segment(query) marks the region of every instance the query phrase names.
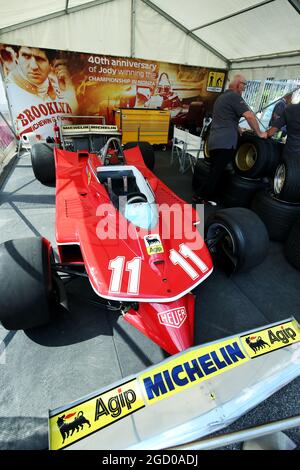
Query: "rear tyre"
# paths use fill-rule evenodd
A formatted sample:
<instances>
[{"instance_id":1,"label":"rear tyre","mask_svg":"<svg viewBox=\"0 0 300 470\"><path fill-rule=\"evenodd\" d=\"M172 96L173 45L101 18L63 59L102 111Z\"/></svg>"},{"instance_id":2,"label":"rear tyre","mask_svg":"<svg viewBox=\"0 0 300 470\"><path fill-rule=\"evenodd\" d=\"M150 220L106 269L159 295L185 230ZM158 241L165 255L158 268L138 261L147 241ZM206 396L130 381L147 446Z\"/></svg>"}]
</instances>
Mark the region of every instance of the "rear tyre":
<instances>
[{"instance_id":1,"label":"rear tyre","mask_svg":"<svg viewBox=\"0 0 300 470\"><path fill-rule=\"evenodd\" d=\"M48 323L51 317L50 308L52 289L52 282L50 261L51 253L51 244L44 238L23 238L25 239L10 240L0 245L0 320L4 327L9 330L14 330L27 329Z\"/></svg>"},{"instance_id":2,"label":"rear tyre","mask_svg":"<svg viewBox=\"0 0 300 470\"><path fill-rule=\"evenodd\" d=\"M300 270L300 219L299 217L293 225L289 233L284 249L285 255L290 264Z\"/></svg>"},{"instance_id":3,"label":"rear tyre","mask_svg":"<svg viewBox=\"0 0 300 470\"><path fill-rule=\"evenodd\" d=\"M148 142L143 142L127 142L124 146L124 150L126 150L138 146L141 152L146 166L152 171L154 170L155 164L155 154L153 148L153 146Z\"/></svg>"},{"instance_id":4,"label":"rear tyre","mask_svg":"<svg viewBox=\"0 0 300 470\"><path fill-rule=\"evenodd\" d=\"M207 219L205 227L205 240L214 260L215 264L223 269L228 274L235 272L244 272L249 270L263 261L268 251L269 243L268 233L264 225L258 216L248 209L237 207L233 208L219 210Z\"/></svg>"},{"instance_id":5,"label":"rear tyre","mask_svg":"<svg viewBox=\"0 0 300 470\"><path fill-rule=\"evenodd\" d=\"M37 143L32 146L31 151L31 159L33 171L36 178L39 181L43 184L51 184L55 183L55 171L54 148L54 144L42 143Z\"/></svg>"}]
</instances>

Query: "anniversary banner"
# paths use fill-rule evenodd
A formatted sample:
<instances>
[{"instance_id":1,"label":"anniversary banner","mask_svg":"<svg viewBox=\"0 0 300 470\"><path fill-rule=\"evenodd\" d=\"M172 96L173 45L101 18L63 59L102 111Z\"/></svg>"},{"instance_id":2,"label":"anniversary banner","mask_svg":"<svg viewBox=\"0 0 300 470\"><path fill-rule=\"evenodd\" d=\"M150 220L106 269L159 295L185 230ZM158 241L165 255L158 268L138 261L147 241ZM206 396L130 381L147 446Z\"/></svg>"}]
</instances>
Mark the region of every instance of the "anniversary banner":
<instances>
[{"instance_id":1,"label":"anniversary banner","mask_svg":"<svg viewBox=\"0 0 300 470\"><path fill-rule=\"evenodd\" d=\"M53 135L53 125L59 116L65 115L64 121L68 121L68 116L76 115L87 116L104 116L106 124L114 124L116 111L121 108L141 108L170 110L173 121L179 125L186 115L189 105L193 101L202 101L205 112L211 112L214 101L224 87L226 71L132 58L37 48L35 47L0 44L1 62L1 69L14 122L18 134L34 132L42 138Z\"/></svg>"}]
</instances>

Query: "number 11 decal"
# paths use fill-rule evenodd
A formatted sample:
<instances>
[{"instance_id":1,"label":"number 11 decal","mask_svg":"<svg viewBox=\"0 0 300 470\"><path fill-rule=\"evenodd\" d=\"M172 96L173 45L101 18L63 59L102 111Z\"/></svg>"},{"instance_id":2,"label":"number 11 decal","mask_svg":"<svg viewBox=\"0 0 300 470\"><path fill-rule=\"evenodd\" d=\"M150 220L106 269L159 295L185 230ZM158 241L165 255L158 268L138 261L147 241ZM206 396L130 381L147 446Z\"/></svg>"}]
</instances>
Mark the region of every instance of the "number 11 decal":
<instances>
[{"instance_id":1,"label":"number 11 decal","mask_svg":"<svg viewBox=\"0 0 300 470\"><path fill-rule=\"evenodd\" d=\"M121 289L122 278L124 273L125 256L119 256L109 262L109 270L112 270L111 278L110 281L109 292L115 293L119 293ZM141 258L134 258L126 263L126 269L129 273L129 277L127 289L127 293L135 295L139 293L140 276L141 266Z\"/></svg>"},{"instance_id":2,"label":"number 11 decal","mask_svg":"<svg viewBox=\"0 0 300 470\"><path fill-rule=\"evenodd\" d=\"M195 270L185 258L188 258L193 261L194 264L200 269L203 274L209 269L206 265L188 246L184 244L180 244L179 249L179 254L175 249L170 250L170 255L169 255L171 262L175 265L179 265L189 276L193 280L199 277L199 273Z\"/></svg>"},{"instance_id":3,"label":"number 11 decal","mask_svg":"<svg viewBox=\"0 0 300 470\"><path fill-rule=\"evenodd\" d=\"M122 280L124 273L124 269L129 273L127 289L127 294L138 295L139 293L141 270L141 266L142 260L138 256L129 261L125 262L125 256L119 256L109 262L108 269L112 271L110 282L109 291L111 293L120 293L122 285ZM200 275L187 259L191 260L195 266L199 268L202 273L208 272L208 268L204 262L186 245L182 243L179 247L179 252L173 249L170 250L169 258L172 263L181 267L192 280L196 280Z\"/></svg>"}]
</instances>

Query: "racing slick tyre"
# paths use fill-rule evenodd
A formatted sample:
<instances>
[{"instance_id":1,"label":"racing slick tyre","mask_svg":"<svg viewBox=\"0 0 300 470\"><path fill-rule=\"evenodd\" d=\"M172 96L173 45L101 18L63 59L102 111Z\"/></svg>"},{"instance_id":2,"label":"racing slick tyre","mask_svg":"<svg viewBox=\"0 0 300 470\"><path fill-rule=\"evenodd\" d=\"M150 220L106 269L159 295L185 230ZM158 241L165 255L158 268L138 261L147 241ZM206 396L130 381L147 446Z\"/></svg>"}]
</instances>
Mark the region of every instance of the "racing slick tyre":
<instances>
[{"instance_id":1,"label":"racing slick tyre","mask_svg":"<svg viewBox=\"0 0 300 470\"><path fill-rule=\"evenodd\" d=\"M300 159L298 155L294 157L288 157L284 158L282 162L278 166L275 172L274 181L274 192L275 196L284 201L289 202L300 203Z\"/></svg>"},{"instance_id":2,"label":"racing slick tyre","mask_svg":"<svg viewBox=\"0 0 300 470\"><path fill-rule=\"evenodd\" d=\"M155 162L155 154L153 148L153 147L149 142L143 141L141 142L127 142L124 146L124 150L132 148L137 146L139 147L143 157L145 163L148 168L152 171L154 170Z\"/></svg>"},{"instance_id":3,"label":"racing slick tyre","mask_svg":"<svg viewBox=\"0 0 300 470\"><path fill-rule=\"evenodd\" d=\"M5 329L12 330L29 329L49 322L51 317L50 310L50 303L52 292L52 280L50 264L50 259L52 250L50 243L44 238L35 238L33 237L7 241L0 245L0 320Z\"/></svg>"},{"instance_id":4,"label":"racing slick tyre","mask_svg":"<svg viewBox=\"0 0 300 470\"><path fill-rule=\"evenodd\" d=\"M243 177L234 173L226 172L224 174L224 182L222 186L222 191L220 194L220 200L222 204L226 207L250 207L252 199L257 191L268 186L269 183L267 179L266 180L260 179L251 179Z\"/></svg>"},{"instance_id":5,"label":"racing slick tyre","mask_svg":"<svg viewBox=\"0 0 300 470\"><path fill-rule=\"evenodd\" d=\"M286 257L290 264L300 270L300 219L299 217L293 225L290 231L287 239L285 244L284 251Z\"/></svg>"},{"instance_id":6,"label":"racing slick tyre","mask_svg":"<svg viewBox=\"0 0 300 470\"><path fill-rule=\"evenodd\" d=\"M269 239L267 231L263 223L257 215L248 209L239 207L222 209L209 216L205 225L205 240L216 265L222 268L228 274L235 272L244 272L249 270L263 261L268 251L269 243Z\"/></svg>"},{"instance_id":7,"label":"racing slick tyre","mask_svg":"<svg viewBox=\"0 0 300 470\"><path fill-rule=\"evenodd\" d=\"M192 181L192 186L195 192L196 191L201 187L202 183L208 176L210 172L210 163L207 161L203 159L198 158L195 166L194 169Z\"/></svg>"},{"instance_id":8,"label":"racing slick tyre","mask_svg":"<svg viewBox=\"0 0 300 470\"><path fill-rule=\"evenodd\" d=\"M269 143L255 135L245 132L240 138L234 161L235 170L239 175L250 178L257 178L262 176L266 176L268 167L270 164L268 159L273 158L273 151Z\"/></svg>"},{"instance_id":9,"label":"racing slick tyre","mask_svg":"<svg viewBox=\"0 0 300 470\"><path fill-rule=\"evenodd\" d=\"M252 210L259 216L264 223L268 231L270 239L276 241L285 241L293 224L300 215L300 204L293 204L277 199L274 195L271 190L258 191L255 195L251 205Z\"/></svg>"},{"instance_id":10,"label":"racing slick tyre","mask_svg":"<svg viewBox=\"0 0 300 470\"><path fill-rule=\"evenodd\" d=\"M37 143L32 146L31 151L31 159L33 171L35 176L37 180L46 185L55 183L55 170L54 149L54 144L44 143Z\"/></svg>"}]
</instances>

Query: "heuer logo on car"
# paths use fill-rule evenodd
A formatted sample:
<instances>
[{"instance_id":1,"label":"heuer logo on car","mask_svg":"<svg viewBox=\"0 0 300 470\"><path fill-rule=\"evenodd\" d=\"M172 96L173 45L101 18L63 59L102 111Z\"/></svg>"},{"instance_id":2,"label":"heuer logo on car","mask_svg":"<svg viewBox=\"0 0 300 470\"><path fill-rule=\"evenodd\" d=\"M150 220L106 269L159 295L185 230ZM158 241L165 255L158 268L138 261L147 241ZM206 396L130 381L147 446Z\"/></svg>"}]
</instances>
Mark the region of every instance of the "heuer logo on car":
<instances>
[{"instance_id":1,"label":"heuer logo on car","mask_svg":"<svg viewBox=\"0 0 300 470\"><path fill-rule=\"evenodd\" d=\"M187 313L186 312L185 307L180 307L178 308L159 313L158 314L159 322L164 325L171 327L178 328L180 328L182 324L183 324L187 317Z\"/></svg>"}]
</instances>

